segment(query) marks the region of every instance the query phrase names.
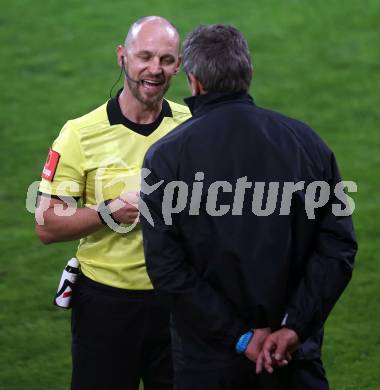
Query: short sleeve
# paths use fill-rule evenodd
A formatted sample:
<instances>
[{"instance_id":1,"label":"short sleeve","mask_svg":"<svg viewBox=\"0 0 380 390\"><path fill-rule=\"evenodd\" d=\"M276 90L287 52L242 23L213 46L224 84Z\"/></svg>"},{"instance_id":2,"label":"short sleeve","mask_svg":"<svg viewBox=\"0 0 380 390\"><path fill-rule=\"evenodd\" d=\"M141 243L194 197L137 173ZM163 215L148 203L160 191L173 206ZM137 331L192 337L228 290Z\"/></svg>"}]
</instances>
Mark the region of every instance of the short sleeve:
<instances>
[{"instance_id":1,"label":"short sleeve","mask_svg":"<svg viewBox=\"0 0 380 390\"><path fill-rule=\"evenodd\" d=\"M50 180L46 180L43 176L39 187L39 192L53 195L62 196L81 197L85 187L85 182L84 157L78 133L73 127L72 121L68 121L62 129L59 135L53 143L51 149L57 157L58 163L53 167L54 171ZM46 162L44 170L46 168Z\"/></svg>"}]
</instances>

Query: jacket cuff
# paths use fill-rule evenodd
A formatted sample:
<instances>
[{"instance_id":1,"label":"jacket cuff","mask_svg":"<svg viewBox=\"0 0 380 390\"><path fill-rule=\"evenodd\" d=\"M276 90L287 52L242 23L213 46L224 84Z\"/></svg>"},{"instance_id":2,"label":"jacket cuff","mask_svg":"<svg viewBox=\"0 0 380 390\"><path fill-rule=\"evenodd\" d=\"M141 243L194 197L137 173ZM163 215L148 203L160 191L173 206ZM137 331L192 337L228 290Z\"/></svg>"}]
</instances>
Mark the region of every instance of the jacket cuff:
<instances>
[{"instance_id":1,"label":"jacket cuff","mask_svg":"<svg viewBox=\"0 0 380 390\"><path fill-rule=\"evenodd\" d=\"M300 321L292 310L288 310L285 315L281 323L281 327L290 329L296 332L299 338L300 342L301 343L302 343L308 339L311 335L312 326L308 325L305 321Z\"/></svg>"},{"instance_id":2,"label":"jacket cuff","mask_svg":"<svg viewBox=\"0 0 380 390\"><path fill-rule=\"evenodd\" d=\"M228 343L227 341L228 346L232 348L235 352L235 348L237 343L242 335L252 330L248 325L242 322L238 321L234 327L228 331Z\"/></svg>"}]
</instances>

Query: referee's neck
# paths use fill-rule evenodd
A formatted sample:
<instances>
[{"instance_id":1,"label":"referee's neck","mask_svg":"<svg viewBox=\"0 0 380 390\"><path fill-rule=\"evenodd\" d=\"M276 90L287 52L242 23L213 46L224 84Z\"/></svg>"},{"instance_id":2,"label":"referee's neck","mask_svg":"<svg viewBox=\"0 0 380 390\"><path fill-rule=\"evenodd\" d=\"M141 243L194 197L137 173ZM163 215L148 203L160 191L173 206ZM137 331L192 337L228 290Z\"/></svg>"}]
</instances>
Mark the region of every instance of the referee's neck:
<instances>
[{"instance_id":1,"label":"referee's neck","mask_svg":"<svg viewBox=\"0 0 380 390\"><path fill-rule=\"evenodd\" d=\"M161 112L162 108L163 98L153 104L146 104L137 99L132 93L128 87L124 86L123 90L119 96L119 99L118 99L121 111L124 116L131 121L138 124L146 124L153 123L157 119Z\"/></svg>"}]
</instances>

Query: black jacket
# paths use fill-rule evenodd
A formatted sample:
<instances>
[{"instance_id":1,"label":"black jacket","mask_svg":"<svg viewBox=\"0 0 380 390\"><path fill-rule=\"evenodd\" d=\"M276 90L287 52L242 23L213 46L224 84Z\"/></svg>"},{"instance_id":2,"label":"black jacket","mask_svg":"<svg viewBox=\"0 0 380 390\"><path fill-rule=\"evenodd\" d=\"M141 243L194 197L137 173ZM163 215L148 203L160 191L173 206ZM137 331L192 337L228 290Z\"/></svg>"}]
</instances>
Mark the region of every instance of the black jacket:
<instances>
[{"instance_id":1,"label":"black jacket","mask_svg":"<svg viewBox=\"0 0 380 390\"><path fill-rule=\"evenodd\" d=\"M194 116L151 147L147 153L143 165L151 171L142 188L141 199L148 207L154 222L154 228L142 214L141 219L147 268L154 287L171 309L177 339L184 355L201 364L202 358L213 355L216 360L233 352L233 348L238 339L247 329L269 326L277 330L282 323L295 330L303 341L309 338L300 351L306 358L318 356L323 324L330 311L351 278L352 269L357 248L350 216L335 217L332 212L332 204L345 204L334 195L334 186L341 180L333 154L318 136L306 125L277 113L256 106L246 93L230 94L211 94L185 99ZM315 210L315 219L309 219L305 209L305 191L297 191L293 196L290 215L281 215L281 196L278 197L273 214L266 216L255 215L252 211L253 191L258 182L279 182L280 191L285 182L305 182L305 186L314 181L325 181L333 188L326 205ZM245 177L254 185L246 189L241 215L233 215L232 207L223 216L210 216L207 196L210 185L217 180L231 183L219 189L217 206L234 204L237 179ZM178 180L185 182L189 188L187 202L184 210L173 215L173 225L165 224L162 208L163 201L170 204L170 186L165 190L167 183ZM190 200L196 171L204 173L202 196L198 215L192 215ZM147 188L163 179L163 184L149 195Z\"/></svg>"}]
</instances>

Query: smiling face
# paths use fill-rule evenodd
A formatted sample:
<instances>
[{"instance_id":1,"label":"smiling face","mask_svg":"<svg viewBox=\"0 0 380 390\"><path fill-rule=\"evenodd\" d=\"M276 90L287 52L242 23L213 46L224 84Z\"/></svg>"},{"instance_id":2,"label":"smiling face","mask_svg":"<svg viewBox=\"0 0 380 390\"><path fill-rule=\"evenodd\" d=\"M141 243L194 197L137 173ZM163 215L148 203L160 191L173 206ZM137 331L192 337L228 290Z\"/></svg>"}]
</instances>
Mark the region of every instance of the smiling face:
<instances>
[{"instance_id":1,"label":"smiling face","mask_svg":"<svg viewBox=\"0 0 380 390\"><path fill-rule=\"evenodd\" d=\"M179 51L179 37L177 32L167 21L160 19L147 20L133 29L126 40L126 45L123 49L123 53L125 60L124 66L129 78L126 78L128 88L133 96L140 102L148 106L153 106L159 103L170 86L171 77L178 72L180 64Z\"/></svg>"}]
</instances>

